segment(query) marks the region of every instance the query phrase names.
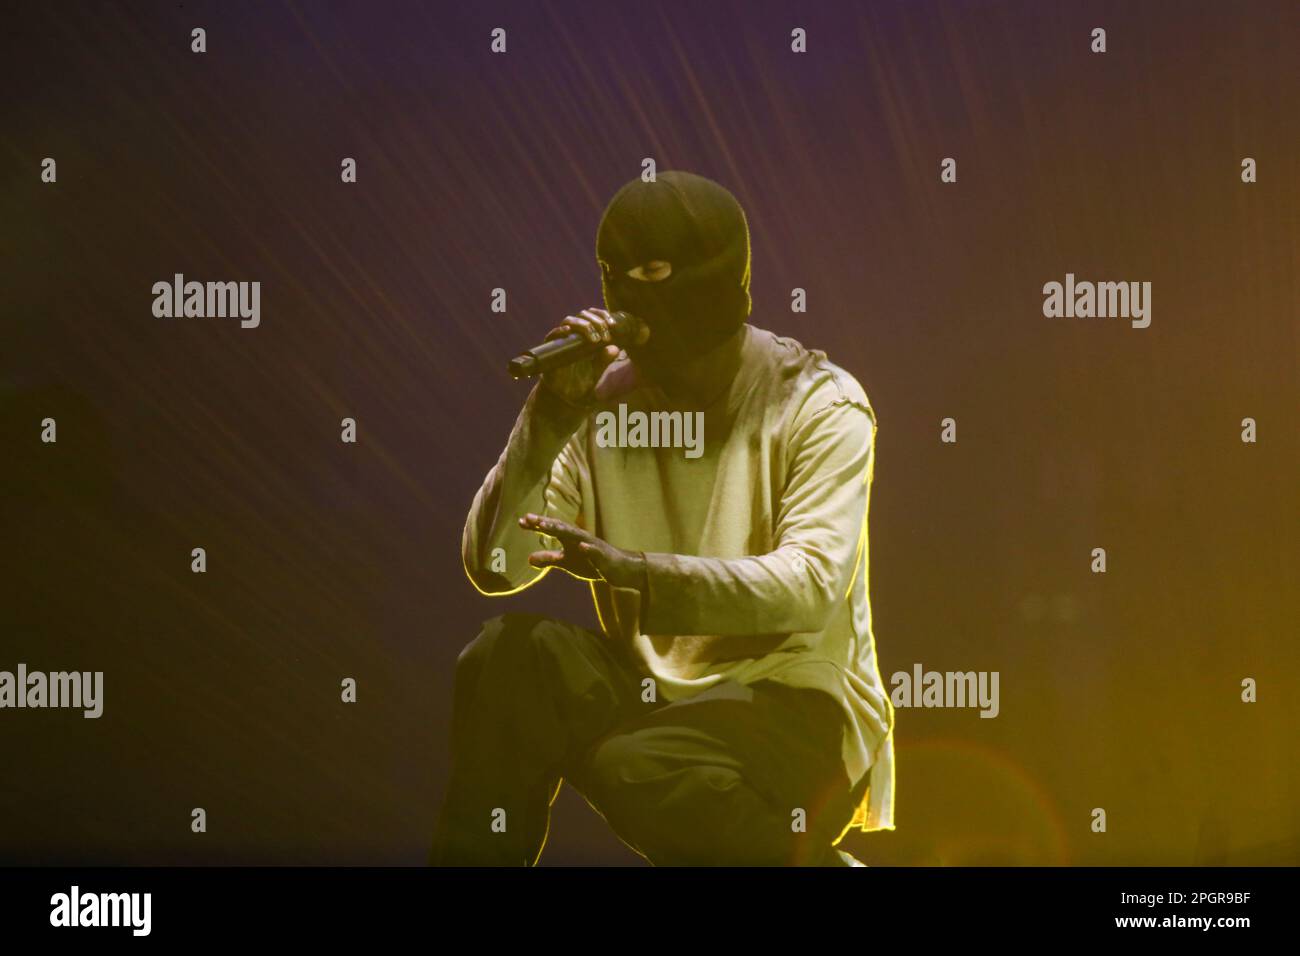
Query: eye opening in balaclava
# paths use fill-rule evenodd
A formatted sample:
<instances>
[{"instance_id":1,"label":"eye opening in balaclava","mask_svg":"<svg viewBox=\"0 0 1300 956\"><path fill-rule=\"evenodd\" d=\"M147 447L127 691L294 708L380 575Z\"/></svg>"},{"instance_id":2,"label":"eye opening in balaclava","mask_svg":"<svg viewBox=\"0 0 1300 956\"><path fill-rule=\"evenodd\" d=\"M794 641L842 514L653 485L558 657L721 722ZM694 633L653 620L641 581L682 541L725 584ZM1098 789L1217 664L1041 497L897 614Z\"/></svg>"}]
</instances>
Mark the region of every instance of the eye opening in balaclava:
<instances>
[{"instance_id":1,"label":"eye opening in balaclava","mask_svg":"<svg viewBox=\"0 0 1300 956\"><path fill-rule=\"evenodd\" d=\"M646 321L652 333L645 346L627 348L632 360L663 367L712 350L729 338L750 314L750 246L747 222L742 207L731 193L713 180L683 171L660 172L653 183L636 179L624 185L609 202L597 230L597 257L607 309L632 312ZM646 281L626 275L629 270L654 260L671 262L671 275L659 281Z\"/></svg>"}]
</instances>

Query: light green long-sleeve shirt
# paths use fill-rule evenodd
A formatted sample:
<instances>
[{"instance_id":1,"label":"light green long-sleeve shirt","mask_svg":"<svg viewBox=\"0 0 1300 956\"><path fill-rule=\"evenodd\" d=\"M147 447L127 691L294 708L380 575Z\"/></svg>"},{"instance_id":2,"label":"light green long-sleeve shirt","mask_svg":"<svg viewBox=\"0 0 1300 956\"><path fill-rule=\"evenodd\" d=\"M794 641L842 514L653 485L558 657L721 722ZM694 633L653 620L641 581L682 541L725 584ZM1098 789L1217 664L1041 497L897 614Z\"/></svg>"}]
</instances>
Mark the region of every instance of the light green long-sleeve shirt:
<instances>
[{"instance_id":1,"label":"light green long-sleeve shirt","mask_svg":"<svg viewBox=\"0 0 1300 956\"><path fill-rule=\"evenodd\" d=\"M894 828L894 713L878 669L869 605L867 516L874 462L876 419L865 392L853 376L795 341L747 324L740 368L728 391L703 412L703 449L667 445L691 433L664 433L666 447L619 447L616 441L639 442L634 431L613 429L607 412L635 423L638 413L695 412L670 403L660 389L647 385L589 409L574 409L537 387L528 399L500 457L473 501L463 537L464 565L473 583L484 593L513 593L544 575L526 562L539 537L518 527L517 518L528 511L569 521L620 548L647 553L647 592L595 582L590 585L603 629L610 639L626 641L665 699L686 698L728 678L745 685L762 679L821 690L837 699L849 718L842 759L854 784L870 773L869 787L850 825L866 831Z\"/></svg>"}]
</instances>

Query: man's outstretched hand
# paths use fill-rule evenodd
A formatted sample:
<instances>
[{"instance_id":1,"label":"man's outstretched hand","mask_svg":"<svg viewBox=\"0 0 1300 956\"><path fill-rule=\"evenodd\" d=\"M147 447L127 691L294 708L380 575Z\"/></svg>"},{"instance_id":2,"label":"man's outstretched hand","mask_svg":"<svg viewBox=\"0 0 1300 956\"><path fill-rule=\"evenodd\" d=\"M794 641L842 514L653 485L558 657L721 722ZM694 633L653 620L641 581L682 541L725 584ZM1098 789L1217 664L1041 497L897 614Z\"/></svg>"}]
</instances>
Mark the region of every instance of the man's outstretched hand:
<instances>
[{"instance_id":1,"label":"man's outstretched hand","mask_svg":"<svg viewBox=\"0 0 1300 956\"><path fill-rule=\"evenodd\" d=\"M561 543L563 550L539 550L529 556L529 564L538 568L557 567L578 578L585 580L604 580L614 587L638 588L644 591L646 563L644 553L620 549L569 523L529 513L518 520L521 527L556 537Z\"/></svg>"}]
</instances>

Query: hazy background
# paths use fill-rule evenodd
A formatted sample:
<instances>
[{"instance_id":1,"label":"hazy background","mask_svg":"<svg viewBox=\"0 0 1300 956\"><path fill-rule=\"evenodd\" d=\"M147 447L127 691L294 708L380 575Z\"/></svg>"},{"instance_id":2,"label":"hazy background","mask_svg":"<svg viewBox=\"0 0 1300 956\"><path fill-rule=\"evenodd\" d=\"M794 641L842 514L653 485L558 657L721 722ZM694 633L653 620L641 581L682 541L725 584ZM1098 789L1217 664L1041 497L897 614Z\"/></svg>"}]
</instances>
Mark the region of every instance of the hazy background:
<instances>
[{"instance_id":1,"label":"hazy background","mask_svg":"<svg viewBox=\"0 0 1300 956\"><path fill-rule=\"evenodd\" d=\"M744 203L753 236L753 322L824 350L864 384L880 420L871 521L871 591L881 670L998 670L1002 711L898 709L897 831L851 837L845 845L872 865L1300 863L1298 368L1300 356L1300 7L1293 3L747 3L331 3L33 4L6 17L0 133L0 669L105 671L105 713L0 710L0 862L422 864L443 788L454 659L484 619L517 608L596 623L587 591L560 575L508 600L478 596L460 568L459 536L471 497L501 449L527 389L504 375L505 360L573 310L601 303L593 237L603 204L649 157L720 180ZM1043 318L1041 287L1070 271L1084 281L1152 281L1152 322ZM179 271L191 280L260 280L262 320L154 318L151 285ZM556 804L543 864L642 863L568 787ZM359 444L339 443L341 417L358 420ZM1091 548L1107 548L1109 573L1089 573ZM38 441L43 417L58 419L58 445ZM791 288L808 289L809 313L789 312ZM957 419L959 443L939 443L939 421ZM340 680L358 680L359 703L339 703ZM508 30L508 54L489 53L490 30ZM358 160L358 184L340 183L341 158ZM190 833L190 808L207 809L208 833ZM939 183L939 162L957 158L958 183ZM1095 26L1107 28L1109 53L1088 52ZM1258 680L1259 703L1239 702L1242 678ZM1240 183L1244 156L1259 161L1259 183ZM808 30L808 54L789 52L794 26ZM207 548L208 574L189 572L194 546ZM1259 421L1258 444L1238 440L1245 416ZM1090 833L1091 808L1107 809L1108 833ZM509 290L508 314L488 310L496 286ZM207 29L207 54L189 52L193 27ZM58 184L39 181L45 156L58 160Z\"/></svg>"}]
</instances>

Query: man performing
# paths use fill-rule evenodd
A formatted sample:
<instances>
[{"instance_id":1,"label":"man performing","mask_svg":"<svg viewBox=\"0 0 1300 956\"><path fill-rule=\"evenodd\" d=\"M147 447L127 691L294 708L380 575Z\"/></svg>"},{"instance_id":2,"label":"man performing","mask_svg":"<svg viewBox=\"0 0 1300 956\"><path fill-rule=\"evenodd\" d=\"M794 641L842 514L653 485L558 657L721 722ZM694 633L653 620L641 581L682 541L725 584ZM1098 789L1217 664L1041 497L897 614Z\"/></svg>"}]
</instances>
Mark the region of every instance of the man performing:
<instances>
[{"instance_id":1,"label":"man performing","mask_svg":"<svg viewBox=\"0 0 1300 956\"><path fill-rule=\"evenodd\" d=\"M605 346L591 357L544 374L528 396L502 454L473 500L463 535L463 561L473 585L486 594L517 593L557 567L590 584L601 627L600 634L539 615L511 613L491 620L459 656L454 686L451 771L429 858L431 865L536 865L546 840L551 805L566 778L627 845L654 865L862 865L834 845L851 829L893 829L893 710L878 670L869 607L867 520L877 424L862 385L819 352L750 325L750 236L742 207L725 187L692 173L663 172L651 183L633 179L610 200L596 234L605 306L568 317L547 338L580 333ZM615 311L628 311L645 322L635 342L612 344ZM683 448L680 423L701 422L694 449Z\"/></svg>"}]
</instances>

